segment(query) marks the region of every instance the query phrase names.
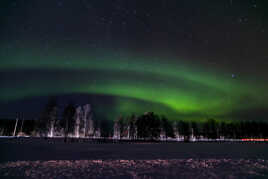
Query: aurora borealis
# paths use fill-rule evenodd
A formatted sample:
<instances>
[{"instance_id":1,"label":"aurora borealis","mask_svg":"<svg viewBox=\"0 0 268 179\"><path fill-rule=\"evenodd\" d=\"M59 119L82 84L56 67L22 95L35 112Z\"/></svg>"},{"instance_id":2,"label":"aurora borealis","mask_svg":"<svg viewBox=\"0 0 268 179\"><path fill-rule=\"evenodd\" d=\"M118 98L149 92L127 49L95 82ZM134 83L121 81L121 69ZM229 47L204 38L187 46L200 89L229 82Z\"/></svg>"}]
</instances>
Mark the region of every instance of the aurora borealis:
<instances>
[{"instance_id":1,"label":"aurora borealis","mask_svg":"<svg viewBox=\"0 0 268 179\"><path fill-rule=\"evenodd\" d=\"M61 0L56 2L28 1L13 1L2 3L5 8L1 15L2 23L0 50L0 59L1 82L0 98L2 109L0 116L4 117L15 111L23 111L23 109L15 109L11 107L14 102L27 106L27 100L38 97L69 95L95 96L94 100L88 101L93 105L97 103L104 104L94 109L99 113L110 113L105 115L115 117L121 114L142 113L146 111L153 111L159 114L163 114L172 119L200 120L210 117L229 120L245 118L254 119L265 119L268 104L267 67L267 52L264 44L268 42L265 4L259 1L224 1L219 2L205 1L170 1L126 2L122 1L104 2L87 0L75 2ZM103 98L99 99L98 96L108 96ZM211 9L209 5L213 5L215 9Z\"/></svg>"}]
</instances>

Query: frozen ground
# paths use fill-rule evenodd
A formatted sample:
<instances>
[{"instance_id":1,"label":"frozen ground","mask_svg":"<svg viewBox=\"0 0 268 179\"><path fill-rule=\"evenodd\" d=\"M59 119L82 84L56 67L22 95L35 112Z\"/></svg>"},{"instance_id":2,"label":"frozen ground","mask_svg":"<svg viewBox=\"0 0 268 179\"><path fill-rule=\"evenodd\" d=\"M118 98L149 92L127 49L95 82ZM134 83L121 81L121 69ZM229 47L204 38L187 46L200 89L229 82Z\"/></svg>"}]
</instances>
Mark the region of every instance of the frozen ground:
<instances>
[{"instance_id":1,"label":"frozen ground","mask_svg":"<svg viewBox=\"0 0 268 179\"><path fill-rule=\"evenodd\" d=\"M238 143L179 143L157 144L97 144L84 142L66 143L58 140L30 139L0 139L1 150L0 157L0 178L268 178L268 144Z\"/></svg>"},{"instance_id":2,"label":"frozen ground","mask_svg":"<svg viewBox=\"0 0 268 179\"><path fill-rule=\"evenodd\" d=\"M264 160L252 160L214 159L204 159L200 160L196 159L175 159L171 160L76 160L72 161L66 160L36 161L26 161L8 162L0 165L0 178L6 177L9 178L11 177L26 178L207 178L264 178L268 177L268 162Z\"/></svg>"}]
</instances>

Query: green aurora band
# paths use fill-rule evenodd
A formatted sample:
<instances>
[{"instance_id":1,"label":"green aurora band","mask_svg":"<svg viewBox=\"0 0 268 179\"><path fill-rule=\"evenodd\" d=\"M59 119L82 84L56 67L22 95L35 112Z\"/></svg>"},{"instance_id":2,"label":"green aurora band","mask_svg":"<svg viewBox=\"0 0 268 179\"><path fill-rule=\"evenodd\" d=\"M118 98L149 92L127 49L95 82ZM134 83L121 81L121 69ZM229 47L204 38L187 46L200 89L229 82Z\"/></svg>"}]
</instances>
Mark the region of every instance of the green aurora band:
<instances>
[{"instance_id":1,"label":"green aurora band","mask_svg":"<svg viewBox=\"0 0 268 179\"><path fill-rule=\"evenodd\" d=\"M171 118L181 115L184 119L199 120L208 117L214 117L218 119L229 117L232 112L267 106L267 96L265 82L261 80L255 80L248 76L238 77L232 78L232 73L226 70L205 68L200 64L191 64L184 60L166 56L156 57L143 55L139 56L126 53L119 55L113 55L107 50L103 50L105 54L95 51L86 52L80 51L75 53L71 50L53 52L51 49L49 55L45 55L41 50L28 48L18 50L14 53L5 54L2 50L0 54L1 61L0 68L3 80L4 88L1 87L0 100L6 102L38 96L42 96L68 94L81 93L114 96L117 100L115 108L117 112L123 114L140 113L152 110L160 114L166 115ZM148 102L149 105L140 104L137 100Z\"/></svg>"}]
</instances>

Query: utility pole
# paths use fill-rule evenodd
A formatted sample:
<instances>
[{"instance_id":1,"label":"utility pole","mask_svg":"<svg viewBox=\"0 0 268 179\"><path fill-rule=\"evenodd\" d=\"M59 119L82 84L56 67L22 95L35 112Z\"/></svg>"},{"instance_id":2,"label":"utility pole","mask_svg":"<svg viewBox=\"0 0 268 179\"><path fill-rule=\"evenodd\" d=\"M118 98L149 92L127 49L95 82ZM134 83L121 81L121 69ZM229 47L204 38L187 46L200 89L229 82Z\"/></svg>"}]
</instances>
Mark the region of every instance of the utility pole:
<instances>
[{"instance_id":1,"label":"utility pole","mask_svg":"<svg viewBox=\"0 0 268 179\"><path fill-rule=\"evenodd\" d=\"M16 132L17 125L18 121L18 118L16 118L15 128L14 129L13 136L15 136Z\"/></svg>"}]
</instances>

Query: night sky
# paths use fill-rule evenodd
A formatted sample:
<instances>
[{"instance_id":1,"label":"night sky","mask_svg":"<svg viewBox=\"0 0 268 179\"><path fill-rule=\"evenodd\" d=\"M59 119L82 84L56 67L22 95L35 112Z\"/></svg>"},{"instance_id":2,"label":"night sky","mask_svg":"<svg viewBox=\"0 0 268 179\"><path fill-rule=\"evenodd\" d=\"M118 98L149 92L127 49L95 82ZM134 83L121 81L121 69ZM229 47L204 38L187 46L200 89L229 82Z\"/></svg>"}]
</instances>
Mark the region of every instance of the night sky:
<instances>
[{"instance_id":1,"label":"night sky","mask_svg":"<svg viewBox=\"0 0 268 179\"><path fill-rule=\"evenodd\" d=\"M139 114L150 111L165 115L170 119L200 120L208 118L213 118L221 120L238 120L242 119L261 120L267 119L268 109L268 4L267 0L108 0L0 0L0 118L11 117L19 113L29 117L37 116L51 96L56 96L62 107L71 99L77 105L88 103L92 104L96 116L112 120L121 114L125 115L133 113Z\"/></svg>"}]
</instances>

